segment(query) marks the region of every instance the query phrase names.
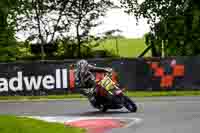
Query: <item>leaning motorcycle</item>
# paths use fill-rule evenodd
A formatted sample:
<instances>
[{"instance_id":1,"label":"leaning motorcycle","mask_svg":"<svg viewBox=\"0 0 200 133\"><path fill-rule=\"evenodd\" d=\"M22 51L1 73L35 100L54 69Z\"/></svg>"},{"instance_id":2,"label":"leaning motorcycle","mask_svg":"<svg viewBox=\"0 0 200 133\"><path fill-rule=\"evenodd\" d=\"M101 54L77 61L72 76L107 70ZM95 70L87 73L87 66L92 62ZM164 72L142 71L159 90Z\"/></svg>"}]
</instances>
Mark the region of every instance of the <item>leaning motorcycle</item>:
<instances>
[{"instance_id":1,"label":"leaning motorcycle","mask_svg":"<svg viewBox=\"0 0 200 133\"><path fill-rule=\"evenodd\" d=\"M128 111L132 112L136 112L137 110L137 106L134 101L124 94L124 89L119 88L119 87L116 83L112 81L110 73L106 73L104 77L101 80L97 81L96 80L95 96L91 97L88 97L88 98L90 102L93 107L98 109L103 112L105 112L110 109L122 109L124 106Z\"/></svg>"}]
</instances>

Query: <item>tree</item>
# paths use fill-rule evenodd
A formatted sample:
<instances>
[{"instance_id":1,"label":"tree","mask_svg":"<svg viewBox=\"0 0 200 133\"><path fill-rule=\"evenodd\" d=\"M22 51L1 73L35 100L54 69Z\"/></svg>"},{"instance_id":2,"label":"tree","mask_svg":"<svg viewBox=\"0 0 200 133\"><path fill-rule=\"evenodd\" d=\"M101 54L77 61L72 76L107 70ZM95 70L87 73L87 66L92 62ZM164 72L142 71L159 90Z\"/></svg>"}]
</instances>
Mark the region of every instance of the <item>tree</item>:
<instances>
[{"instance_id":1,"label":"tree","mask_svg":"<svg viewBox=\"0 0 200 133\"><path fill-rule=\"evenodd\" d=\"M19 32L24 32L28 35L26 39L26 41L30 42L35 42L41 46L41 55L43 60L45 57L45 53L44 46L48 44L54 44L58 38L62 38L66 36L66 32L68 32L70 27L70 23L68 17L70 15L68 15L73 6L74 2L73 0L28 0L30 1L24 0L20 0L17 7L16 12L15 12L17 16L17 23L16 30Z\"/></svg>"},{"instance_id":2,"label":"tree","mask_svg":"<svg viewBox=\"0 0 200 133\"><path fill-rule=\"evenodd\" d=\"M66 38L70 39L69 43L78 46L72 48L78 48L78 56L81 57L81 47L88 47L84 44L91 42L91 38L95 38L92 36L90 36L90 32L91 28L95 27L99 24L96 20L101 16L105 16L107 9L113 5L109 0L100 0L102 1L94 0L29 0L31 1L23 0L18 1L18 9L16 9L17 21L17 26L16 30L19 31L26 32L28 35L26 39L28 41L34 41L41 44L42 60L45 56L44 45L53 43L63 39L64 39L66 43ZM76 32L74 39L70 36L72 36L70 32ZM75 29L75 31L72 30Z\"/></svg>"},{"instance_id":3,"label":"tree","mask_svg":"<svg viewBox=\"0 0 200 133\"><path fill-rule=\"evenodd\" d=\"M132 13L138 18L143 17L148 19L149 24L151 24L151 29L150 33L147 37L153 39L150 41L146 41L154 45L157 52L158 53L162 51L161 48L164 45L165 56L188 55L196 55L200 53L199 43L200 37L200 31L196 29L200 28L200 2L196 0L184 0L186 1L180 0L146 0L140 4L138 4L138 0L131 1L129 0L121 0L128 13Z\"/></svg>"},{"instance_id":4,"label":"tree","mask_svg":"<svg viewBox=\"0 0 200 133\"><path fill-rule=\"evenodd\" d=\"M14 0L1 0L0 3L0 36L0 61L12 61L16 60L17 51L16 47L16 43L17 44L14 36L15 32L14 32L13 28L15 24L15 21L9 22L11 21L8 21L10 15L13 14L12 9L14 6L16 1Z\"/></svg>"},{"instance_id":5,"label":"tree","mask_svg":"<svg viewBox=\"0 0 200 133\"><path fill-rule=\"evenodd\" d=\"M113 6L113 3L108 0L75 0L75 4L70 13L71 22L73 23L73 26L76 27L71 29L75 29L76 33L75 35L76 37L76 43L78 47L78 56L80 59L81 55L81 46L87 46L83 44L87 44L91 42L89 41L94 41L90 39L95 37L91 36L90 35L90 30L94 27L98 26L101 23L96 21L102 16L105 16L108 9Z\"/></svg>"}]
</instances>

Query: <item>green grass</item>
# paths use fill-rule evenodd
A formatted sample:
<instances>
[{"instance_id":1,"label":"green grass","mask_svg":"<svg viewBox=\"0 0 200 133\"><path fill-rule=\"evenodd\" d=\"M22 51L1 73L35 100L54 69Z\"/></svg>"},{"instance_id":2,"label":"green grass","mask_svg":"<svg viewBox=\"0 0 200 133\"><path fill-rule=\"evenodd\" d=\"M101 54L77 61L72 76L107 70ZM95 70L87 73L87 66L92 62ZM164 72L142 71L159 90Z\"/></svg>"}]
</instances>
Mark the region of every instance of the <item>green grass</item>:
<instances>
[{"instance_id":1,"label":"green grass","mask_svg":"<svg viewBox=\"0 0 200 133\"><path fill-rule=\"evenodd\" d=\"M41 96L0 96L0 100L36 100L51 99L49 100L54 99L72 99L76 98L80 99L85 97L79 94L68 94L66 95L55 95Z\"/></svg>"},{"instance_id":2,"label":"green grass","mask_svg":"<svg viewBox=\"0 0 200 133\"><path fill-rule=\"evenodd\" d=\"M118 38L119 51L119 55L122 57L126 57L130 58L131 57L136 57L140 55L138 54L141 54L144 50L146 48L145 41L143 38L137 39L120 38ZM95 48L95 50L102 50L106 49L110 51L114 51L116 54L116 39L109 39L107 40L103 42L102 42L100 46ZM144 56L150 56L151 52L149 52Z\"/></svg>"},{"instance_id":3,"label":"green grass","mask_svg":"<svg viewBox=\"0 0 200 133\"><path fill-rule=\"evenodd\" d=\"M134 92L126 92L127 95L131 97L154 97L169 96L200 96L200 91L138 91Z\"/></svg>"},{"instance_id":4,"label":"green grass","mask_svg":"<svg viewBox=\"0 0 200 133\"><path fill-rule=\"evenodd\" d=\"M131 97L152 97L169 96L200 96L200 91L135 91L131 92L126 92L127 95ZM47 100L56 99L85 99L85 97L79 94L69 94L65 95L57 95L41 96L0 96L0 100L44 100L49 99Z\"/></svg>"},{"instance_id":5,"label":"green grass","mask_svg":"<svg viewBox=\"0 0 200 133\"><path fill-rule=\"evenodd\" d=\"M86 131L82 129L65 126L63 125L65 124L50 123L42 121L29 118L19 117L13 116L9 116L1 115L0 118L0 133L82 133Z\"/></svg>"}]
</instances>

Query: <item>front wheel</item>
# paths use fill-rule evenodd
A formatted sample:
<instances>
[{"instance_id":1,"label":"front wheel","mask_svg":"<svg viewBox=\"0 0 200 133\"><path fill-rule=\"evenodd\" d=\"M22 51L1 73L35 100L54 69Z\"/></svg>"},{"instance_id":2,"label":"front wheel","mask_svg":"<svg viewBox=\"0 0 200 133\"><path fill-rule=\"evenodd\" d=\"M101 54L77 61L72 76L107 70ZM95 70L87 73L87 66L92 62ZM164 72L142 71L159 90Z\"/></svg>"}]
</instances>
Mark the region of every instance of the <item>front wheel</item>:
<instances>
[{"instance_id":1,"label":"front wheel","mask_svg":"<svg viewBox=\"0 0 200 133\"><path fill-rule=\"evenodd\" d=\"M137 106L129 97L125 96L124 97L124 104L125 108L129 110L131 112L136 112L137 110Z\"/></svg>"},{"instance_id":2,"label":"front wheel","mask_svg":"<svg viewBox=\"0 0 200 133\"><path fill-rule=\"evenodd\" d=\"M98 109L102 112L107 112L108 108L104 105L103 105Z\"/></svg>"}]
</instances>

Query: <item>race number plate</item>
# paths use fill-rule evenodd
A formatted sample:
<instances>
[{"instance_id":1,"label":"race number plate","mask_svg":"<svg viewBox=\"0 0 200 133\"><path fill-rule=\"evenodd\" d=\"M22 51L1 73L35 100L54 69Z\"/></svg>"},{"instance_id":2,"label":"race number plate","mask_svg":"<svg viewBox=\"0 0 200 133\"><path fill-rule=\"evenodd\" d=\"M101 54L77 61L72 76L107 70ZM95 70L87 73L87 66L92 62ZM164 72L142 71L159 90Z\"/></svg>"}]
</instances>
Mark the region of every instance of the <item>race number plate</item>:
<instances>
[{"instance_id":1,"label":"race number plate","mask_svg":"<svg viewBox=\"0 0 200 133\"><path fill-rule=\"evenodd\" d=\"M110 93L112 94L112 92L110 92L114 89L115 89L114 83L110 78L109 76L105 76L100 82L99 84L104 88Z\"/></svg>"}]
</instances>

